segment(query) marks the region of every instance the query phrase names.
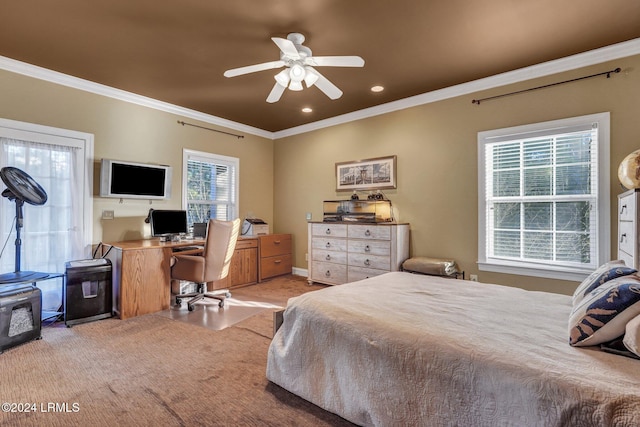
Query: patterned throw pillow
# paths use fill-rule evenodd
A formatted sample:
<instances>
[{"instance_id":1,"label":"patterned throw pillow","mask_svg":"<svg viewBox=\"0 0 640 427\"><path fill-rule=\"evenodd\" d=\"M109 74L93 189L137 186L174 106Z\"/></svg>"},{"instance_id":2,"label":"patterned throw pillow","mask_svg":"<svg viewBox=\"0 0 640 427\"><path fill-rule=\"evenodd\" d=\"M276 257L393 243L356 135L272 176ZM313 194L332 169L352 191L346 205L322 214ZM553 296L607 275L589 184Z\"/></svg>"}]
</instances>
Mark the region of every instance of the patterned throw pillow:
<instances>
[{"instance_id":1,"label":"patterned throw pillow","mask_svg":"<svg viewBox=\"0 0 640 427\"><path fill-rule=\"evenodd\" d=\"M628 350L637 355L640 356L640 314L627 323L625 330L625 337L624 335L623 343Z\"/></svg>"},{"instance_id":2,"label":"patterned throw pillow","mask_svg":"<svg viewBox=\"0 0 640 427\"><path fill-rule=\"evenodd\" d=\"M572 346L585 346L596 345L616 339L624 334L627 323L636 316L640 314L640 276L633 274L608 281L594 289L577 304L573 308L569 321L569 341Z\"/></svg>"},{"instance_id":3,"label":"patterned throw pillow","mask_svg":"<svg viewBox=\"0 0 640 427\"><path fill-rule=\"evenodd\" d=\"M594 289L599 286L610 280L637 272L636 269L626 266L623 260L613 260L602 265L589 275L576 289L573 294L573 303L574 307L588 294Z\"/></svg>"}]
</instances>

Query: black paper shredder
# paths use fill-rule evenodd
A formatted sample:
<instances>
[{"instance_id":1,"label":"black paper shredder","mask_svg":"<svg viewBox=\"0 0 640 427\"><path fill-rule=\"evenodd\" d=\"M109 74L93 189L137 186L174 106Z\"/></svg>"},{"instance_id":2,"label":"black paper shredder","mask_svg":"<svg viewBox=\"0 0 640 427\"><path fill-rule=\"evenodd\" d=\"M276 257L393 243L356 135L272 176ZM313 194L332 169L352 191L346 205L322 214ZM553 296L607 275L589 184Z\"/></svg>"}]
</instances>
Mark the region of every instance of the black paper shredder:
<instances>
[{"instance_id":1,"label":"black paper shredder","mask_svg":"<svg viewBox=\"0 0 640 427\"><path fill-rule=\"evenodd\" d=\"M64 312L65 324L69 327L76 324L112 317L112 303L113 299L112 292L112 268L110 260L101 258L66 262L66 272L64 306Z\"/></svg>"},{"instance_id":2,"label":"black paper shredder","mask_svg":"<svg viewBox=\"0 0 640 427\"><path fill-rule=\"evenodd\" d=\"M0 285L0 352L18 345L41 337L41 304L42 298L40 289L30 284L17 284L13 285Z\"/></svg>"}]
</instances>

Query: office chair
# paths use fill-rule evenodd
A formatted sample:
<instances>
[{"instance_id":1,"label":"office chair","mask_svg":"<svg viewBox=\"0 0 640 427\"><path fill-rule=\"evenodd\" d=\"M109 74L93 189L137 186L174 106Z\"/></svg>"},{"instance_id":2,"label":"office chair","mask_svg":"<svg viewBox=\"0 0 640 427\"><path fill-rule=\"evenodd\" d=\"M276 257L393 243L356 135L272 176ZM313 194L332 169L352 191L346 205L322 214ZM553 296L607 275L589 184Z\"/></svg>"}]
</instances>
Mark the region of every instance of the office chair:
<instances>
[{"instance_id":1,"label":"office chair","mask_svg":"<svg viewBox=\"0 0 640 427\"><path fill-rule=\"evenodd\" d=\"M176 295L176 304L180 306L182 298L191 298L188 302L188 310L193 311L196 302L205 298L211 298L219 301L218 306L223 307L226 296L219 293L207 293L207 283L225 278L228 274L232 256L234 252L240 228L240 218L232 221L223 221L211 219L208 224L204 249L202 255L183 255L177 254L173 256L173 264L171 268L172 290ZM180 294L179 284L180 280L195 282L198 286L197 292ZM231 294L226 291L227 296Z\"/></svg>"}]
</instances>

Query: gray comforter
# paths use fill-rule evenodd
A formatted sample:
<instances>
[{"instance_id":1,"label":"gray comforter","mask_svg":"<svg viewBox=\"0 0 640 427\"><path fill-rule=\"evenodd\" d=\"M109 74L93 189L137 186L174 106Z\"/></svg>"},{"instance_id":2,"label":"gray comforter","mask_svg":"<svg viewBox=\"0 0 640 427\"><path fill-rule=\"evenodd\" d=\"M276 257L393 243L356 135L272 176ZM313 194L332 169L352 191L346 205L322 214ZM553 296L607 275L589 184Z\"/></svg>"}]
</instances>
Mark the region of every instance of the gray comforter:
<instances>
[{"instance_id":1,"label":"gray comforter","mask_svg":"<svg viewBox=\"0 0 640 427\"><path fill-rule=\"evenodd\" d=\"M290 300L284 315L284 322L274 337L268 353L267 376L269 380L315 404L359 425L396 426L640 426L640 360L605 353L595 348L575 348L568 345L567 324L571 307L571 297L488 284L395 272L357 282L308 293Z\"/></svg>"}]
</instances>

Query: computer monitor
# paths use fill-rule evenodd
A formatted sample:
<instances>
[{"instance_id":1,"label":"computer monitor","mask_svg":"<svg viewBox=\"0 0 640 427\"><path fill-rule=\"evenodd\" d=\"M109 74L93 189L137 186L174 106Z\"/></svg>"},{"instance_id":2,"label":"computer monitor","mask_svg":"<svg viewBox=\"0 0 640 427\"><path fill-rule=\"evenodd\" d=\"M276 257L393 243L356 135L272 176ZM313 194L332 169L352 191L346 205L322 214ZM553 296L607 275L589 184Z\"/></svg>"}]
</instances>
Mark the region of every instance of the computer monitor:
<instances>
[{"instance_id":1,"label":"computer monitor","mask_svg":"<svg viewBox=\"0 0 640 427\"><path fill-rule=\"evenodd\" d=\"M164 237L188 233L187 220L187 214L185 210L152 210L149 215L149 220L151 227L151 234L155 237Z\"/></svg>"}]
</instances>

